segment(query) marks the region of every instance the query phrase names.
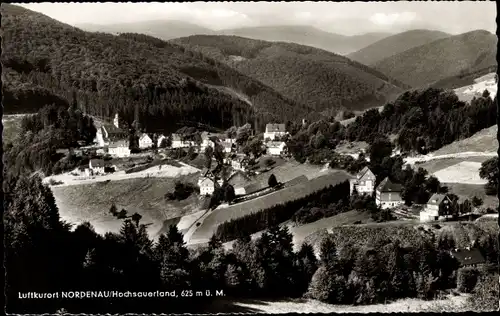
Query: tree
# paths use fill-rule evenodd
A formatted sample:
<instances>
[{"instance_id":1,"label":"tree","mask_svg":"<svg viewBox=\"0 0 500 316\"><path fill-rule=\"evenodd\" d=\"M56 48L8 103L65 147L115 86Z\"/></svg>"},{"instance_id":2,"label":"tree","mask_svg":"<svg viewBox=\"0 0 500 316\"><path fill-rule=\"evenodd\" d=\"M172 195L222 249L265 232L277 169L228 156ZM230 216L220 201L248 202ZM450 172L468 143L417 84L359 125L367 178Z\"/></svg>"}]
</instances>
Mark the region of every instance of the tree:
<instances>
[{"instance_id":1,"label":"tree","mask_svg":"<svg viewBox=\"0 0 500 316\"><path fill-rule=\"evenodd\" d=\"M235 191L233 186L229 184L225 186L224 195L224 197L225 201L229 203L233 201L235 197Z\"/></svg>"},{"instance_id":2,"label":"tree","mask_svg":"<svg viewBox=\"0 0 500 316\"><path fill-rule=\"evenodd\" d=\"M498 157L494 157L482 163L481 167L479 171L479 174L482 179L486 179L488 181L485 185L486 194L491 195L497 195L498 181L499 174L498 163Z\"/></svg>"},{"instance_id":3,"label":"tree","mask_svg":"<svg viewBox=\"0 0 500 316\"><path fill-rule=\"evenodd\" d=\"M477 208L478 207L479 207L483 204L483 200L480 198L476 196L475 195L472 199L472 205Z\"/></svg>"},{"instance_id":4,"label":"tree","mask_svg":"<svg viewBox=\"0 0 500 316\"><path fill-rule=\"evenodd\" d=\"M211 168L212 160L214 152L213 148L211 146L207 146L205 149L204 153L205 157L205 166L208 170L209 169Z\"/></svg>"},{"instance_id":5,"label":"tree","mask_svg":"<svg viewBox=\"0 0 500 316\"><path fill-rule=\"evenodd\" d=\"M268 180L268 186L270 187L274 187L278 185L278 182L274 174L271 174Z\"/></svg>"},{"instance_id":6,"label":"tree","mask_svg":"<svg viewBox=\"0 0 500 316\"><path fill-rule=\"evenodd\" d=\"M375 140L370 146L368 150L370 159L370 164L372 165L372 169L377 169L378 167L386 157L390 157L392 153L392 148L393 150L392 143L386 138L380 137Z\"/></svg>"}]
</instances>

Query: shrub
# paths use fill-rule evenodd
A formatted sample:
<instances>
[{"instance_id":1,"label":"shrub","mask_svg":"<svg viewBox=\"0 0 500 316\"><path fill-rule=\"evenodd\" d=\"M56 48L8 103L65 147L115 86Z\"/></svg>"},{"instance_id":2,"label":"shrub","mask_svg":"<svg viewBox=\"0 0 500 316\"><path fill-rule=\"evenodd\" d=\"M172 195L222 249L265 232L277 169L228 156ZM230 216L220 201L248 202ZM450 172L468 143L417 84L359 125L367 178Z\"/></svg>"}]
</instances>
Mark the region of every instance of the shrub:
<instances>
[{"instance_id":1,"label":"shrub","mask_svg":"<svg viewBox=\"0 0 500 316\"><path fill-rule=\"evenodd\" d=\"M468 299L474 309L478 311L493 311L497 310L498 306L498 301L500 296L499 279L499 274L488 274L490 275L481 276L472 292L472 296Z\"/></svg>"},{"instance_id":2,"label":"shrub","mask_svg":"<svg viewBox=\"0 0 500 316\"><path fill-rule=\"evenodd\" d=\"M479 272L476 268L468 267L463 267L465 268L460 268L457 273L457 287L460 292L467 293L471 293L474 289L478 280L479 276Z\"/></svg>"}]
</instances>

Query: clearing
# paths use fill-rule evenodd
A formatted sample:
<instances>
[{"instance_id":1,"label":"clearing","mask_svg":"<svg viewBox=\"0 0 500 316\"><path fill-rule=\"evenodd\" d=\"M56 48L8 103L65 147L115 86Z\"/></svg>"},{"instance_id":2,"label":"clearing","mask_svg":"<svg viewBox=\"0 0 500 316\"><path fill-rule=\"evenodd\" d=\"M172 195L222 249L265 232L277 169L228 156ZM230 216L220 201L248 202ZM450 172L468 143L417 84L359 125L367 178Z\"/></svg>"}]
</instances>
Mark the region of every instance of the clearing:
<instances>
[{"instance_id":1,"label":"clearing","mask_svg":"<svg viewBox=\"0 0 500 316\"><path fill-rule=\"evenodd\" d=\"M496 152L498 149L498 142L497 137L498 125L496 125L486 128L476 133L472 136L468 138L456 141L451 144L445 146L434 152L435 155L439 155L454 154L465 152Z\"/></svg>"},{"instance_id":2,"label":"clearing","mask_svg":"<svg viewBox=\"0 0 500 316\"><path fill-rule=\"evenodd\" d=\"M164 196L168 192L172 192L176 181L181 180L196 183L198 175L194 174L175 178L138 178L107 182L100 182L83 185L61 186L56 186L52 188L61 217L65 221L76 224L86 221L90 222L99 234L103 234L107 232L118 232L122 224L122 220L116 219L108 213L113 202L119 210L126 209L130 215L136 212L143 216L142 220L143 224L149 224L148 233L155 239L160 232L165 232L169 224L177 224L184 228L189 218L182 220L181 216L188 215L198 211L202 202L196 194L191 195L188 199L180 201L167 201Z\"/></svg>"},{"instance_id":3,"label":"clearing","mask_svg":"<svg viewBox=\"0 0 500 316\"><path fill-rule=\"evenodd\" d=\"M342 171L336 171L336 172L325 175L306 182L300 183L290 187L286 187L275 192L247 201L225 207L220 207L207 214L203 220L199 220L200 224L190 239L190 243L194 244L207 242L217 229L217 226L227 221L245 216L271 207L289 201L299 199L324 188L330 185L335 185L350 178L350 175Z\"/></svg>"},{"instance_id":4,"label":"clearing","mask_svg":"<svg viewBox=\"0 0 500 316\"><path fill-rule=\"evenodd\" d=\"M13 141L20 133L21 131L21 121L24 115L23 114L20 114L16 115L3 115L2 119L3 131L3 137L4 143Z\"/></svg>"},{"instance_id":5,"label":"clearing","mask_svg":"<svg viewBox=\"0 0 500 316\"><path fill-rule=\"evenodd\" d=\"M433 174L439 171L463 162L474 162L481 163L491 158L491 156L470 156L472 157L458 158L450 158L450 157L439 159L430 160L414 164L416 168L420 167L428 171L429 174Z\"/></svg>"},{"instance_id":6,"label":"clearing","mask_svg":"<svg viewBox=\"0 0 500 316\"><path fill-rule=\"evenodd\" d=\"M441 169L433 174L441 183L453 183L476 184L483 185L487 183L487 180L480 178L479 174L479 170L481 167L481 163L472 161L464 161L454 165Z\"/></svg>"},{"instance_id":7,"label":"clearing","mask_svg":"<svg viewBox=\"0 0 500 316\"><path fill-rule=\"evenodd\" d=\"M460 100L465 102L469 102L475 97L481 97L484 90L489 90L491 99L494 99L497 93L497 86L496 73L491 73L475 79L473 84L459 88L455 89L454 90L456 94Z\"/></svg>"}]
</instances>

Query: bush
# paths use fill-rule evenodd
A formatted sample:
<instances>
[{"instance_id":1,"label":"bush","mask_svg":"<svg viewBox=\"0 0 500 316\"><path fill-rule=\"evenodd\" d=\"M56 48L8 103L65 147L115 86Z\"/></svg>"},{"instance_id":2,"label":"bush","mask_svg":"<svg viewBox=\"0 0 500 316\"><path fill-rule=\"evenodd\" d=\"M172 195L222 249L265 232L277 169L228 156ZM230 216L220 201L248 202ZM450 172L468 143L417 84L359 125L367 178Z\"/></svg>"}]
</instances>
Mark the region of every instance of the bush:
<instances>
[{"instance_id":1,"label":"bush","mask_svg":"<svg viewBox=\"0 0 500 316\"><path fill-rule=\"evenodd\" d=\"M474 309L478 311L496 311L498 307L498 302L500 295L499 280L499 276L496 272L496 274L491 274L480 277L472 293L472 296L468 299Z\"/></svg>"},{"instance_id":2,"label":"bush","mask_svg":"<svg viewBox=\"0 0 500 316\"><path fill-rule=\"evenodd\" d=\"M176 182L174 192L172 193L166 193L165 197L170 200L183 200L188 198L196 189L196 188L193 184L189 183Z\"/></svg>"},{"instance_id":3,"label":"bush","mask_svg":"<svg viewBox=\"0 0 500 316\"><path fill-rule=\"evenodd\" d=\"M457 287L460 292L465 293L471 293L474 289L478 280L479 276L479 272L476 268L468 267L463 267L465 268L460 268L457 273Z\"/></svg>"}]
</instances>

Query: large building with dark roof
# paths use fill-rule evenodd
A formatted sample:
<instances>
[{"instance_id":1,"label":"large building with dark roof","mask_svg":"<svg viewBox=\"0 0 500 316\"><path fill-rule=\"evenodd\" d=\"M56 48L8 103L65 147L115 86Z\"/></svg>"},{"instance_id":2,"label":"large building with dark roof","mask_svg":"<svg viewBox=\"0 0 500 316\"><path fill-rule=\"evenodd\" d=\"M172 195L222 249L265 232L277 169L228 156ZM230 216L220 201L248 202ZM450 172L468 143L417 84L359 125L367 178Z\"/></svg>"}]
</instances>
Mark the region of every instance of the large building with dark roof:
<instances>
[{"instance_id":1,"label":"large building with dark roof","mask_svg":"<svg viewBox=\"0 0 500 316\"><path fill-rule=\"evenodd\" d=\"M376 204L382 208L391 208L396 207L403 204L404 202L401 195L402 190L402 186L400 184L394 183L388 178L386 178L376 187Z\"/></svg>"}]
</instances>

